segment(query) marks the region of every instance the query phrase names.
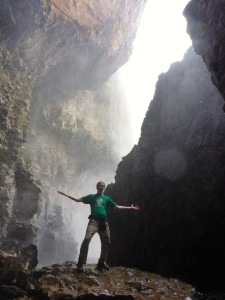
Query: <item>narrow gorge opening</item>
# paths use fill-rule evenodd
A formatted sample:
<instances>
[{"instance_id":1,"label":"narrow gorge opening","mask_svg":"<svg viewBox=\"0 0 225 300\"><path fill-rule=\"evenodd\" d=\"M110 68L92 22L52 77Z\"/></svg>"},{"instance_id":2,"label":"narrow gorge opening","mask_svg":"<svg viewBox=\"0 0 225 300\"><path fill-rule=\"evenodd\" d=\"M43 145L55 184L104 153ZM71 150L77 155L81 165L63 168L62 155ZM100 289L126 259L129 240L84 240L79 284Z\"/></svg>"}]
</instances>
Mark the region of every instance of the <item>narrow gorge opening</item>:
<instances>
[{"instance_id":1,"label":"narrow gorge opening","mask_svg":"<svg viewBox=\"0 0 225 300\"><path fill-rule=\"evenodd\" d=\"M79 247L85 231L89 207L76 204L58 195L56 191L61 190L73 195L81 196L95 191L95 183L101 179L108 183L113 182L117 166L123 156L127 155L138 141L141 125L153 94L158 75L167 70L171 62L181 59L185 50L190 42L185 34L185 23L182 12L187 1L147 1L136 38L132 57L127 64L122 67L123 63L128 60L136 30L145 1L127 2L127 6L109 1L109 7L115 14L110 14L104 10L104 5L96 7L95 1L91 5L91 9L101 15L103 21L98 25L95 13L91 14L88 5L73 6L73 1L64 2L55 0L51 2L38 1L34 9L26 3L4 1L1 15L2 42L10 49L2 55L3 67L13 66L12 61L15 60L14 86L16 98L11 96L5 100L2 110L5 127L1 133L3 165L2 190L2 199L11 205L2 207L2 249L7 250L23 246L32 241L38 246L40 265L76 259ZM99 242L96 236L97 241L91 242L90 258L96 260L99 250ZM6 70L4 85L11 89L8 81L12 80ZM22 105L18 107L17 95L23 99ZM11 181L8 187L4 181L9 177ZM8 158L7 153L12 153L13 159ZM3 91L2 96L7 98L7 93ZM130 26L130 15L134 21ZM15 90L20 89L22 96ZM26 234L20 236L23 229Z\"/></svg>"},{"instance_id":2,"label":"narrow gorge opening","mask_svg":"<svg viewBox=\"0 0 225 300\"><path fill-rule=\"evenodd\" d=\"M53 275L63 261L65 267L75 269L81 242L85 233L90 208L62 196L57 190L79 197L95 192L96 181L103 180L108 184L105 193L118 204L130 210L124 213L108 211L111 236L111 244L107 260L113 271L117 268L135 268L165 277L176 278L194 285L204 293L218 287L224 288L223 282L225 261L223 239L225 232L224 206L225 142L223 138L225 129L224 106L224 47L223 42L224 14L222 8L225 0L158 1L154 0L100 0L96 1L82 0L25 0L2 0L0 15L0 164L1 168L0 185L0 251L2 266L5 257L18 259L16 252L31 250L31 270L37 265L37 247L40 267L48 265ZM1 274L1 292L7 282L10 290L21 284L17 270L12 265L8 270L15 278ZM100 250L99 239L97 235L91 244L87 263L96 263ZM186 32L186 25L182 10L188 23L187 30L192 40L192 47ZM143 292L141 283L133 292ZM84 271L94 270L89 264Z\"/></svg>"},{"instance_id":3,"label":"narrow gorge opening","mask_svg":"<svg viewBox=\"0 0 225 300\"><path fill-rule=\"evenodd\" d=\"M169 2L165 0L152 0L147 2L141 19L135 39L132 54L128 62L117 71L112 77L116 82L120 82L119 89L119 95L122 94L119 105L125 105L126 112L128 116L126 130L122 129L117 138L119 143L116 143L118 158L118 164L123 156L127 155L138 141L141 131L141 127L150 102L154 95L156 83L160 74L167 71L172 63L182 60L185 53L191 45L191 41L189 36L186 31L186 21L183 15L183 11L189 0L174 0ZM97 261L100 250L100 244L99 237L96 235L93 239L90 246L90 261ZM111 175L108 179L107 183L113 183L117 165L115 165L115 168L111 170ZM79 245L84 235L84 229L79 236ZM83 217L77 219L76 226L82 223ZM89 187L91 191L95 185L94 180ZM86 211L86 219L89 212L89 207ZM118 85L114 88L118 88Z\"/></svg>"},{"instance_id":4,"label":"narrow gorge opening","mask_svg":"<svg viewBox=\"0 0 225 300\"><path fill-rule=\"evenodd\" d=\"M24 156L25 160L31 167L36 176L44 183L44 194L41 213L37 221L39 232L34 242L38 245L40 266L67 260L76 260L81 242L85 234L87 219L90 212L88 206L76 204L56 194L56 190L62 190L72 195L80 196L95 192L95 185L98 180L103 180L108 184L113 182L117 166L123 156L127 154L138 141L140 134L140 129L149 104L153 96L156 82L160 74L167 71L171 63L182 59L185 52L191 43L186 31L186 23L182 13L184 8L188 1L176 1L147 1L134 43L133 54L127 63L122 67L102 86L95 91L81 90L76 90L73 95L66 100L61 100L66 91L58 90L51 81L49 86L34 90L31 106L31 130L29 134ZM100 251L100 242L97 234L90 243L89 262L96 262ZM107 122L100 124L95 119L100 118L105 119L104 114L108 116ZM105 156L101 158L103 151Z\"/></svg>"},{"instance_id":5,"label":"narrow gorge opening","mask_svg":"<svg viewBox=\"0 0 225 300\"><path fill-rule=\"evenodd\" d=\"M186 31L186 21L183 15L183 11L189 0L173 0L169 2L165 0L148 1L142 16L134 43L133 53L128 63L120 68L119 73L124 87L131 119L132 137L132 144L137 143L140 135L141 126L150 102L154 95L156 83L160 74L167 71L172 63L183 59L184 54L191 45L191 41L189 36ZM130 150L133 145L129 145Z\"/></svg>"}]
</instances>

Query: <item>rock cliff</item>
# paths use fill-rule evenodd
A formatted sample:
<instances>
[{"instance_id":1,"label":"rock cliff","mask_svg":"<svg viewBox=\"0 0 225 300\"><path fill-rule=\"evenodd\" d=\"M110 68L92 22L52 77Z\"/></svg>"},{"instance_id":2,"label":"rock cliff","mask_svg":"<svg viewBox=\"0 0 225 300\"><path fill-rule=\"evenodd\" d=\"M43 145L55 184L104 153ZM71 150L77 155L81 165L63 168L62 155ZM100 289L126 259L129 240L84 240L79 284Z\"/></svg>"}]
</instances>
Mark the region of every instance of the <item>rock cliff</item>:
<instances>
[{"instance_id":1,"label":"rock cliff","mask_svg":"<svg viewBox=\"0 0 225 300\"><path fill-rule=\"evenodd\" d=\"M132 45L138 25L138 22L146 0L142 0L137 2L133 0L121 2L117 0L92 2L83 0L69 0L65 2L57 0L40 0L35 2L31 1L15 0L7 1L3 0L0 23L2 35L7 41L8 48L15 49L26 64L39 75L36 81L36 85L46 85L46 89L54 88L60 90L61 87L69 93L73 93L74 89L94 89L102 84L122 65L128 60L132 50Z\"/></svg>"},{"instance_id":2,"label":"rock cliff","mask_svg":"<svg viewBox=\"0 0 225 300\"><path fill-rule=\"evenodd\" d=\"M188 24L187 30L192 40L194 48L197 54L201 55L208 69L211 74L212 80L215 85L218 89L223 97L225 99L225 89L224 91L225 83L225 70L224 51L225 47L224 36L224 30L225 18L223 8L225 4L225 0L205 0L191 0L188 4L184 12L185 17L186 17Z\"/></svg>"},{"instance_id":3,"label":"rock cliff","mask_svg":"<svg viewBox=\"0 0 225 300\"><path fill-rule=\"evenodd\" d=\"M146 1L98 1L98 6L94 1L76 0L61 1L53 0L24 1L20 0L3 0L1 4L0 19L0 99L1 103L0 112L1 117L0 138L1 145L0 152L1 175L0 180L1 218L0 245L3 250L12 250L34 241L40 248L39 254L42 264L76 258L77 239L71 232L72 223L71 206L65 208L65 203L56 196L56 189L63 188L72 192L79 186L79 181L86 180L87 174L99 176L104 168L108 170L115 166L118 159L117 140L118 131L125 126L124 104L119 104L121 93L116 78L106 81L117 69L127 61L132 51L132 46L140 17ZM94 163L98 167L93 171Z\"/></svg>"},{"instance_id":4,"label":"rock cliff","mask_svg":"<svg viewBox=\"0 0 225 300\"><path fill-rule=\"evenodd\" d=\"M138 266L144 269L165 275L174 276L200 284L214 283L223 278L225 262L224 255L223 238L225 230L224 211L224 196L225 191L223 179L225 160L225 143L223 137L223 133L225 129L225 121L222 109L223 101L221 96L215 86L211 83L210 75L200 56L196 55L193 49L189 49L182 62L172 64L168 72L160 75L153 100L150 105L143 123L139 142L118 166L115 184L108 187L107 192L120 204L130 205L134 203L139 204L142 209L138 214L129 211L125 214L114 213L111 217L112 231L112 245L110 259L111 264L130 266Z\"/></svg>"}]
</instances>

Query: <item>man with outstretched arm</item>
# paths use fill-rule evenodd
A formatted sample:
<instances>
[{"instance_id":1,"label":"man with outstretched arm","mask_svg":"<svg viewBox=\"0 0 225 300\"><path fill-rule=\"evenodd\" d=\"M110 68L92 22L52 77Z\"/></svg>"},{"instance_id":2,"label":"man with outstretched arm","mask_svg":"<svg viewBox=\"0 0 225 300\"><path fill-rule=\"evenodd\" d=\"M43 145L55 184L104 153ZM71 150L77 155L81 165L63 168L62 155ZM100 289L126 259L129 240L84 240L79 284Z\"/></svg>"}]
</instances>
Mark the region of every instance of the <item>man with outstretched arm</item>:
<instances>
[{"instance_id":1,"label":"man with outstretched arm","mask_svg":"<svg viewBox=\"0 0 225 300\"><path fill-rule=\"evenodd\" d=\"M96 194L92 194L79 198L73 197L62 192L58 190L58 193L67 197L77 202L82 202L85 204L90 204L91 211L90 219L88 224L85 237L81 245L78 261L77 269L80 273L84 271L84 266L87 260L89 244L94 234L97 233L99 234L101 242L101 252L99 260L97 265L97 269L102 270L109 270L109 266L106 264L106 260L109 248L110 242L110 232L107 217L106 207L114 208L120 210L140 210L139 206L120 206L115 203L110 197L104 195L103 193L105 189L105 184L103 181L99 181L96 186L97 192Z\"/></svg>"}]
</instances>

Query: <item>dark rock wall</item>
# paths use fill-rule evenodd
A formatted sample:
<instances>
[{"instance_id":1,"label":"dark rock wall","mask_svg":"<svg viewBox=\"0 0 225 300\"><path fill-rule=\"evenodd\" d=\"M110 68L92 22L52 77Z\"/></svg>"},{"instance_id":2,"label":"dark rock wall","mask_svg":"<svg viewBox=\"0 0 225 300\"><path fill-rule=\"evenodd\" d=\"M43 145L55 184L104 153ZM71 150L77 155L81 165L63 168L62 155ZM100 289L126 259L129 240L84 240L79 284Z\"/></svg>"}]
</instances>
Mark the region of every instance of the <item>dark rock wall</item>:
<instances>
[{"instance_id":1,"label":"dark rock wall","mask_svg":"<svg viewBox=\"0 0 225 300\"><path fill-rule=\"evenodd\" d=\"M225 22L224 8L225 2L224 0L191 0L188 4L184 12L188 24L187 29L188 33L189 33L193 43L193 46L197 54L201 55L203 59L206 66L211 74L213 82L220 92L224 99L225 97L225 61L224 57L225 45L225 32L224 28Z\"/></svg>"},{"instance_id":2,"label":"dark rock wall","mask_svg":"<svg viewBox=\"0 0 225 300\"><path fill-rule=\"evenodd\" d=\"M147 112L142 127L141 137L138 143L119 165L116 174L116 183L108 187L107 191L118 204L132 205L132 203L141 205L141 212L131 211L111 214L112 246L109 259L112 264L131 266L136 266L165 275L174 276L194 282L207 281L208 277L216 280L224 271L225 261L223 239L225 232L224 206L225 189L223 180L225 169L225 142L223 138L225 127L225 121L222 109L223 101L221 96L210 80L210 75L200 57L196 55L191 47L185 56L183 61L172 65L167 73L160 75L156 88L156 92Z\"/></svg>"}]
</instances>

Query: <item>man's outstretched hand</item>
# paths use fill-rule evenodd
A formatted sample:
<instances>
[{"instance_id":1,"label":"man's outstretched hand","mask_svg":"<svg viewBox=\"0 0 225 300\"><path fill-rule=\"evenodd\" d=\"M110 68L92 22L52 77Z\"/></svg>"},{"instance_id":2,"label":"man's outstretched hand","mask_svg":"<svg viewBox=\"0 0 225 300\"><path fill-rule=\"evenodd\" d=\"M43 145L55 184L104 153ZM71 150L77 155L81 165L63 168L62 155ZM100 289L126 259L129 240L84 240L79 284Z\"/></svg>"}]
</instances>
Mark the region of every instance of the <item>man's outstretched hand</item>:
<instances>
[{"instance_id":1,"label":"man's outstretched hand","mask_svg":"<svg viewBox=\"0 0 225 300\"><path fill-rule=\"evenodd\" d=\"M64 195L65 195L65 193L61 191L57 191L59 194Z\"/></svg>"},{"instance_id":2,"label":"man's outstretched hand","mask_svg":"<svg viewBox=\"0 0 225 300\"><path fill-rule=\"evenodd\" d=\"M77 198L69 195L61 191L57 191L58 193L69 198L74 201L79 202L83 202L83 199L81 198Z\"/></svg>"},{"instance_id":3,"label":"man's outstretched hand","mask_svg":"<svg viewBox=\"0 0 225 300\"><path fill-rule=\"evenodd\" d=\"M140 210L140 207L137 205L134 206L132 203L131 208L131 209L136 210Z\"/></svg>"}]
</instances>

